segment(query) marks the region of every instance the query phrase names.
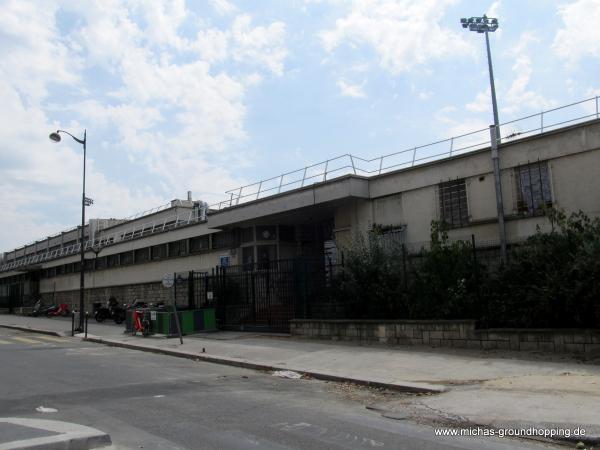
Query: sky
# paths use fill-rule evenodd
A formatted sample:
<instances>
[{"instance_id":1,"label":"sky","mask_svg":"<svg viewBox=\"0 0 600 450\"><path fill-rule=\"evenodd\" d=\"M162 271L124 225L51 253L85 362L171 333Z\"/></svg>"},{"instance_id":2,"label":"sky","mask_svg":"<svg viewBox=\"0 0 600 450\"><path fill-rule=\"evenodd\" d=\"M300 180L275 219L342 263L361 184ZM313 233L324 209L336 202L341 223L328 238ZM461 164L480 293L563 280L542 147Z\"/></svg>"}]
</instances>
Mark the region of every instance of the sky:
<instances>
[{"instance_id":1,"label":"sky","mask_svg":"<svg viewBox=\"0 0 600 450\"><path fill-rule=\"evenodd\" d=\"M500 27L490 37L501 123L595 96L600 94L600 0L419 0L243 0L63 0L0 0L0 216L0 251L6 251L77 225L81 218L82 146L65 135L60 143L50 142L47 134L60 128L80 138L87 129L87 194L95 203L86 209L87 218L123 218L193 192L193 199L212 203L226 198L225 191L347 153L367 159L488 127L493 122L484 36L461 28L459 18L486 14L499 19ZM504 133L523 131L517 123L504 128Z\"/></svg>"}]
</instances>

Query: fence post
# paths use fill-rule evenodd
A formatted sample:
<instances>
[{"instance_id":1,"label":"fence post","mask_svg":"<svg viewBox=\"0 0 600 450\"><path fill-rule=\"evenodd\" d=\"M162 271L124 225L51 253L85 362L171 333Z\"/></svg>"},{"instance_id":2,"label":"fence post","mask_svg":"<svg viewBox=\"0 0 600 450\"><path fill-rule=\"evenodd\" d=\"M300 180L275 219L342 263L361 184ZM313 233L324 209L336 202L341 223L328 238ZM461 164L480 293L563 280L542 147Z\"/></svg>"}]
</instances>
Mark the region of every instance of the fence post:
<instances>
[{"instance_id":1,"label":"fence post","mask_svg":"<svg viewBox=\"0 0 600 450\"><path fill-rule=\"evenodd\" d=\"M408 290L407 269L407 254L405 245L403 242L402 247L402 251L403 269L404 287L406 293Z\"/></svg>"},{"instance_id":2,"label":"fence post","mask_svg":"<svg viewBox=\"0 0 600 450\"><path fill-rule=\"evenodd\" d=\"M474 274L476 287L476 291L478 302L479 306L481 302L480 293L479 270L479 268L477 258L477 253L475 245L475 237L473 233L471 236L472 252L473 256Z\"/></svg>"},{"instance_id":3,"label":"fence post","mask_svg":"<svg viewBox=\"0 0 600 450\"><path fill-rule=\"evenodd\" d=\"M356 174L356 170L354 162L353 157L352 155L349 155L351 160L352 167L354 174L355 176Z\"/></svg>"},{"instance_id":4,"label":"fence post","mask_svg":"<svg viewBox=\"0 0 600 450\"><path fill-rule=\"evenodd\" d=\"M544 127L544 112L543 110L540 114L541 120L541 126L540 130L542 130L539 132L543 133Z\"/></svg>"},{"instance_id":5,"label":"fence post","mask_svg":"<svg viewBox=\"0 0 600 450\"><path fill-rule=\"evenodd\" d=\"M193 271L189 271L188 278L188 307L191 309L195 309L196 307L195 291L194 286L195 288L194 277L194 273Z\"/></svg>"},{"instance_id":6,"label":"fence post","mask_svg":"<svg viewBox=\"0 0 600 450\"><path fill-rule=\"evenodd\" d=\"M417 147L415 147L413 151L413 155L411 167L412 165L413 167L415 162L416 156Z\"/></svg>"},{"instance_id":7,"label":"fence post","mask_svg":"<svg viewBox=\"0 0 600 450\"><path fill-rule=\"evenodd\" d=\"M450 149L449 156L452 156L453 150L453 146L454 138L453 136L450 140Z\"/></svg>"},{"instance_id":8,"label":"fence post","mask_svg":"<svg viewBox=\"0 0 600 450\"><path fill-rule=\"evenodd\" d=\"M383 160L383 156L380 157L379 173L380 175L382 171Z\"/></svg>"},{"instance_id":9,"label":"fence post","mask_svg":"<svg viewBox=\"0 0 600 450\"><path fill-rule=\"evenodd\" d=\"M598 102L599 97L597 96L595 97L596 111L596 116L598 120L599 117L599 100Z\"/></svg>"}]
</instances>

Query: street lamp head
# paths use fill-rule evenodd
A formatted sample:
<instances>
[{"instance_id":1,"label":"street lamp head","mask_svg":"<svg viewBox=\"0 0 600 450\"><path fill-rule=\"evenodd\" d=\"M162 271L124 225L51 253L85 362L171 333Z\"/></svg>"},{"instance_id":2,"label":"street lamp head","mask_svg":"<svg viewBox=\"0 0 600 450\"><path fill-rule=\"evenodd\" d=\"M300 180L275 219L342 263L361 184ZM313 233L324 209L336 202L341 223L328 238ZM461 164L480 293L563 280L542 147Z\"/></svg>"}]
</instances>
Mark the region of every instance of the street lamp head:
<instances>
[{"instance_id":1,"label":"street lamp head","mask_svg":"<svg viewBox=\"0 0 600 450\"><path fill-rule=\"evenodd\" d=\"M50 140L54 141L55 142L59 142L61 141L61 137L59 133L58 132L54 132L49 135Z\"/></svg>"}]
</instances>

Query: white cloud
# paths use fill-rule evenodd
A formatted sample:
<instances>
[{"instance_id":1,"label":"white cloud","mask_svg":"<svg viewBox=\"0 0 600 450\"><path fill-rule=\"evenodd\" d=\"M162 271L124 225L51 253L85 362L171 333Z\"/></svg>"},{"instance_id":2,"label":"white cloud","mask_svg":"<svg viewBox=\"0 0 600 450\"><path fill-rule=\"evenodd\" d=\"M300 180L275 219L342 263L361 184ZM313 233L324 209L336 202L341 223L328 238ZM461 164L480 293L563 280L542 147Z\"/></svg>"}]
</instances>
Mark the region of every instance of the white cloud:
<instances>
[{"instance_id":1,"label":"white cloud","mask_svg":"<svg viewBox=\"0 0 600 450\"><path fill-rule=\"evenodd\" d=\"M585 56L600 57L600 40L598 37L598 25L600 22L600 3L596 0L578 0L567 4L564 4L558 7L558 14L562 19L564 23L564 27L558 30L553 41L552 48L559 57L575 64Z\"/></svg>"},{"instance_id":2,"label":"white cloud","mask_svg":"<svg viewBox=\"0 0 600 450\"><path fill-rule=\"evenodd\" d=\"M466 104L466 110L473 112L491 112L492 108L491 103L491 93L489 87L486 91L480 92L477 94L475 99L470 103Z\"/></svg>"},{"instance_id":3,"label":"white cloud","mask_svg":"<svg viewBox=\"0 0 600 450\"><path fill-rule=\"evenodd\" d=\"M229 168L248 155L223 151L245 142L246 90L261 81L265 74L282 75L287 52L285 45L285 25L282 21L255 26L249 16L240 15L232 19L228 28L204 28L195 36L183 33L183 24L195 16L186 9L185 1L97 0L82 4L56 0L41 8L33 2L11 1L3 5L3 13L0 17L0 48L3 52L0 68L0 91L3 101L0 106L0 183L5 194L0 202L3 212L0 222L0 248L7 248L75 224L81 189L81 150L79 145L67 139L55 146L47 138L48 131L59 128L77 131L88 128L92 148L101 149L130 165L148 183L135 185L128 179L116 180L110 171L103 173L95 160L102 153L92 151L88 157L88 193L96 201L88 211L88 217L122 217L153 206L192 190L196 197L215 202L224 190L246 183L245 177L232 175ZM234 75L213 65L232 60L239 66ZM65 29L57 28L57 17L66 12L73 22ZM98 92L89 75L105 80L109 88ZM60 85L69 85L64 99L51 90ZM61 219L46 217L49 210L66 211ZM228 3L220 1L214 6L224 8ZM45 204L45 210L35 207L35 202Z\"/></svg>"},{"instance_id":4,"label":"white cloud","mask_svg":"<svg viewBox=\"0 0 600 450\"><path fill-rule=\"evenodd\" d=\"M356 98L366 98L366 94L363 89L364 83L359 85L351 84L341 78L337 83L338 88L339 87L341 95Z\"/></svg>"},{"instance_id":5,"label":"white cloud","mask_svg":"<svg viewBox=\"0 0 600 450\"><path fill-rule=\"evenodd\" d=\"M541 94L529 88L529 84L533 73L533 67L532 58L529 52L529 46L534 43L539 43L540 39L532 32L527 31L521 34L518 45L511 50L510 54L515 61L512 67L512 70L515 76L507 91L502 95L503 103L502 111L509 114L518 112L527 109L539 111L555 106L555 102L546 98Z\"/></svg>"},{"instance_id":6,"label":"white cloud","mask_svg":"<svg viewBox=\"0 0 600 450\"><path fill-rule=\"evenodd\" d=\"M222 15L230 15L237 12L238 8L231 2L227 0L209 0L215 10Z\"/></svg>"},{"instance_id":7,"label":"white cloud","mask_svg":"<svg viewBox=\"0 0 600 450\"><path fill-rule=\"evenodd\" d=\"M379 59L380 66L394 74L410 70L431 60L449 58L455 55L473 54L473 47L466 40L462 33L443 27L440 22L446 8L456 3L456 0L423 1L417 2L406 0L355 0L352 5L348 14L336 20L335 27L320 34L325 51L331 52L344 44L352 46L365 45L372 47Z\"/></svg>"},{"instance_id":8,"label":"white cloud","mask_svg":"<svg viewBox=\"0 0 600 450\"><path fill-rule=\"evenodd\" d=\"M233 57L238 61L266 66L270 71L277 75L282 75L284 66L284 60L287 55L287 51L283 44L285 33L285 24L279 21L272 23L266 27L260 26L252 28L251 25L252 18L248 15L239 15L234 21L231 32L235 46L233 50Z\"/></svg>"}]
</instances>

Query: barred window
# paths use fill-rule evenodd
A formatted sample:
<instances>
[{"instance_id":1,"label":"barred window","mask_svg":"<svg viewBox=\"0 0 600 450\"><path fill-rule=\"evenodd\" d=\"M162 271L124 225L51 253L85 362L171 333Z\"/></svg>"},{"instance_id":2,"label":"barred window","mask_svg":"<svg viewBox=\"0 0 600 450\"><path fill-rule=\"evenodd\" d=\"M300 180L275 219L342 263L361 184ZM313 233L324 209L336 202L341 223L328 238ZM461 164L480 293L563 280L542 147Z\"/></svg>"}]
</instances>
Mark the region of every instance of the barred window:
<instances>
[{"instance_id":1,"label":"barred window","mask_svg":"<svg viewBox=\"0 0 600 450\"><path fill-rule=\"evenodd\" d=\"M120 253L120 265L126 265L133 264L133 251L130 251L126 252Z\"/></svg>"},{"instance_id":2,"label":"barred window","mask_svg":"<svg viewBox=\"0 0 600 450\"><path fill-rule=\"evenodd\" d=\"M186 240L182 240L178 241L168 243L169 251L168 249L170 258L171 257L178 256L182 256L186 254Z\"/></svg>"},{"instance_id":3,"label":"barred window","mask_svg":"<svg viewBox=\"0 0 600 450\"><path fill-rule=\"evenodd\" d=\"M539 162L516 167L517 195L517 209L520 214L529 215L533 215L543 213L543 208L552 206L552 197L547 162Z\"/></svg>"},{"instance_id":4,"label":"barred window","mask_svg":"<svg viewBox=\"0 0 600 450\"><path fill-rule=\"evenodd\" d=\"M118 255L114 254L112 255L108 255L106 261L106 265L108 268L117 266L118 264Z\"/></svg>"},{"instance_id":5,"label":"barred window","mask_svg":"<svg viewBox=\"0 0 600 450\"><path fill-rule=\"evenodd\" d=\"M203 236L200 236L189 239L189 253L196 253L210 249L209 248L209 238L208 234Z\"/></svg>"},{"instance_id":6,"label":"barred window","mask_svg":"<svg viewBox=\"0 0 600 450\"><path fill-rule=\"evenodd\" d=\"M468 225L468 209L466 189L466 184L464 179L440 183L438 189L440 208L440 220L444 222L451 227L458 227Z\"/></svg>"},{"instance_id":7,"label":"barred window","mask_svg":"<svg viewBox=\"0 0 600 450\"><path fill-rule=\"evenodd\" d=\"M135 263L143 263L149 261L149 252L150 248L149 247L145 247L145 248L136 249L134 252L134 257Z\"/></svg>"},{"instance_id":8,"label":"barred window","mask_svg":"<svg viewBox=\"0 0 600 450\"><path fill-rule=\"evenodd\" d=\"M99 257L97 258L96 259L96 269L105 269L107 266L107 258L105 257Z\"/></svg>"},{"instance_id":9,"label":"barred window","mask_svg":"<svg viewBox=\"0 0 600 450\"><path fill-rule=\"evenodd\" d=\"M161 245L152 246L151 249L151 258L154 260L165 258L167 255L167 248L166 244L159 244Z\"/></svg>"},{"instance_id":10,"label":"barred window","mask_svg":"<svg viewBox=\"0 0 600 450\"><path fill-rule=\"evenodd\" d=\"M230 248L235 247L235 236L233 232L229 231L224 231L226 232L221 232L213 234L213 249Z\"/></svg>"}]
</instances>

